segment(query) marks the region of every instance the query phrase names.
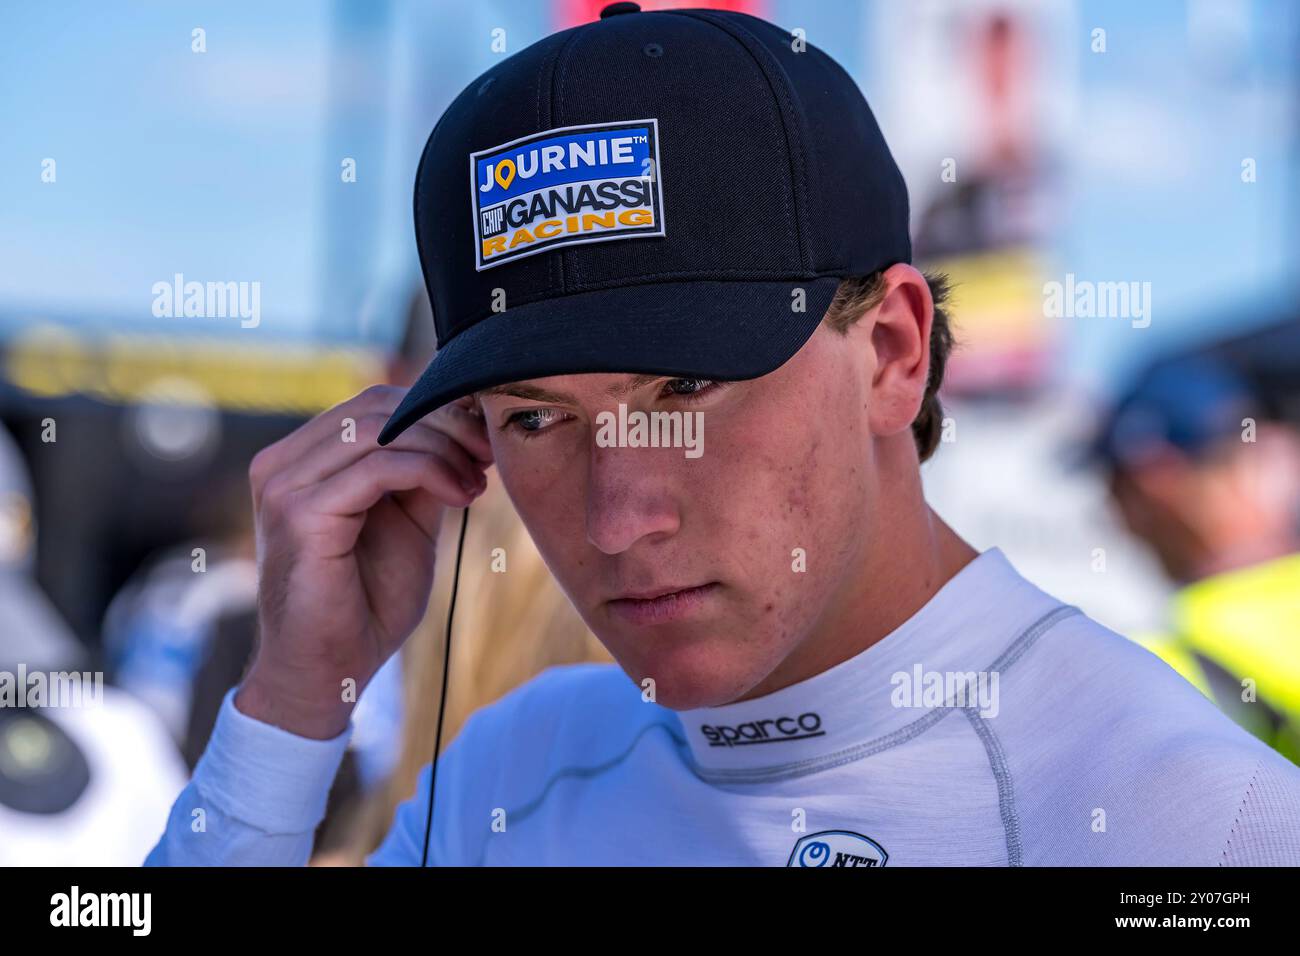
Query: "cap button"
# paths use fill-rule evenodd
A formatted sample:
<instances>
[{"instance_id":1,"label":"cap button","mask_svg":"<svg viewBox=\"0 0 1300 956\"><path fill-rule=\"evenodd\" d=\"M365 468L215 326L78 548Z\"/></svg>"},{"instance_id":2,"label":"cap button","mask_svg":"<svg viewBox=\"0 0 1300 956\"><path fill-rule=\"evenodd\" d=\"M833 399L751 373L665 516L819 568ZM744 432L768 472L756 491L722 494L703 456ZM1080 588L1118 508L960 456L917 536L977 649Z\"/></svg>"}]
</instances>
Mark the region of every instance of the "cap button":
<instances>
[{"instance_id":1,"label":"cap button","mask_svg":"<svg viewBox=\"0 0 1300 956\"><path fill-rule=\"evenodd\" d=\"M640 8L638 4L634 2L617 2L608 4L600 10L600 19L605 19L616 15L640 12Z\"/></svg>"}]
</instances>

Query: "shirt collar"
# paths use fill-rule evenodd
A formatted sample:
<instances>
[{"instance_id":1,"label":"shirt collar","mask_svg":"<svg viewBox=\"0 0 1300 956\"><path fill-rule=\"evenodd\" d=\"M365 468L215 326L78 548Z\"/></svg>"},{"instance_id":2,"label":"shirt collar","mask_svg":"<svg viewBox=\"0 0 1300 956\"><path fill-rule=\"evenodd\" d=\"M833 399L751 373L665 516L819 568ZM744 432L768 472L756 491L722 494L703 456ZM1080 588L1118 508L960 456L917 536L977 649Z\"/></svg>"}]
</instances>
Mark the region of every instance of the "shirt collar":
<instances>
[{"instance_id":1,"label":"shirt collar","mask_svg":"<svg viewBox=\"0 0 1300 956\"><path fill-rule=\"evenodd\" d=\"M1001 551L992 547L966 565L905 623L859 654L812 677L762 697L726 705L677 712L696 764L700 769L735 773L739 777L827 758L903 728L944 704L960 674L978 674L967 702L976 707L997 690L996 678L986 671L1023 628L1060 604L1020 576Z\"/></svg>"}]
</instances>

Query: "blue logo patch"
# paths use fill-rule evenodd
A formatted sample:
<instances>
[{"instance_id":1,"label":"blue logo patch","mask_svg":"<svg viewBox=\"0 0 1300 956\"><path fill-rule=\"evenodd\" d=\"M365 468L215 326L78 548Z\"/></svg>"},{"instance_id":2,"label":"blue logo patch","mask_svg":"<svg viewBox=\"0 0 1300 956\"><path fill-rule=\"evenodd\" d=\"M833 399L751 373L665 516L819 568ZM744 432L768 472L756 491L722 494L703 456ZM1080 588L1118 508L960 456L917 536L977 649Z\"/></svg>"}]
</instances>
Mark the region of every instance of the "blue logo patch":
<instances>
[{"instance_id":1,"label":"blue logo patch","mask_svg":"<svg viewBox=\"0 0 1300 956\"><path fill-rule=\"evenodd\" d=\"M477 271L560 246L617 239L665 235L656 118L626 122L557 128L474 153L469 157Z\"/></svg>"},{"instance_id":2,"label":"blue logo patch","mask_svg":"<svg viewBox=\"0 0 1300 956\"><path fill-rule=\"evenodd\" d=\"M849 831L834 830L810 834L797 841L787 864L788 867L884 867L889 855L878 843L860 834Z\"/></svg>"}]
</instances>

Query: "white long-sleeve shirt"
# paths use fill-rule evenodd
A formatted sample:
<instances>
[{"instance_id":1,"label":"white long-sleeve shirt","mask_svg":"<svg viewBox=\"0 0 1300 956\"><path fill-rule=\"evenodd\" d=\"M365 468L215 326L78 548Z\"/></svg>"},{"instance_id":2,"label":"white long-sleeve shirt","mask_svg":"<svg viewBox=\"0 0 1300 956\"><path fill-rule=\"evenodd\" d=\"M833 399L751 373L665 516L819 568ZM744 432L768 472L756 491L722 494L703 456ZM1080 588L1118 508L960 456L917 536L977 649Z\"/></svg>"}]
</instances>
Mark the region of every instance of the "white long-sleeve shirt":
<instances>
[{"instance_id":1,"label":"white long-sleeve shirt","mask_svg":"<svg viewBox=\"0 0 1300 956\"><path fill-rule=\"evenodd\" d=\"M903 625L862 653L818 675L759 699L679 713L644 700L641 689L612 664L555 667L472 716L440 760L429 864L450 865L1300 865L1300 769L1239 728L1158 658L1034 587L994 548L970 563ZM192 781L177 801L149 865L304 864L348 737L310 741L242 715L232 704L231 693ZM430 781L426 766L415 797L402 806L372 865L419 865Z\"/></svg>"}]
</instances>

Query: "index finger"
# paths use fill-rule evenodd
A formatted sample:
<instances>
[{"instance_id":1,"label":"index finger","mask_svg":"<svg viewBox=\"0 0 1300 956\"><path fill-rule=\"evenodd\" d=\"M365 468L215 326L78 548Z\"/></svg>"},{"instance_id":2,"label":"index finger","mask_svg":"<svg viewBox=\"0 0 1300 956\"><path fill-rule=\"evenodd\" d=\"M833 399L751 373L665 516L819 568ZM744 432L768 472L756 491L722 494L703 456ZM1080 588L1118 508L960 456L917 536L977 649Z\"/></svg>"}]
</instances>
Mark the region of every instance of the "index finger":
<instances>
[{"instance_id":1,"label":"index finger","mask_svg":"<svg viewBox=\"0 0 1300 956\"><path fill-rule=\"evenodd\" d=\"M268 478L302 457L323 440L337 431L343 419L350 417L355 419L371 413L390 416L397 407L405 393L404 389L390 385L376 384L368 387L356 395L321 412L279 440L265 447L255 455L250 465L250 477L255 495L259 487Z\"/></svg>"}]
</instances>

